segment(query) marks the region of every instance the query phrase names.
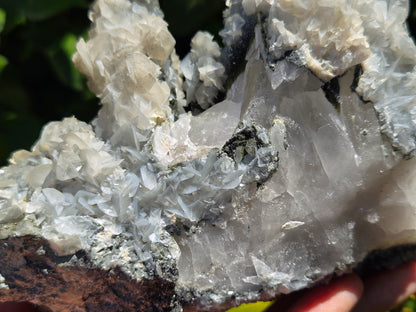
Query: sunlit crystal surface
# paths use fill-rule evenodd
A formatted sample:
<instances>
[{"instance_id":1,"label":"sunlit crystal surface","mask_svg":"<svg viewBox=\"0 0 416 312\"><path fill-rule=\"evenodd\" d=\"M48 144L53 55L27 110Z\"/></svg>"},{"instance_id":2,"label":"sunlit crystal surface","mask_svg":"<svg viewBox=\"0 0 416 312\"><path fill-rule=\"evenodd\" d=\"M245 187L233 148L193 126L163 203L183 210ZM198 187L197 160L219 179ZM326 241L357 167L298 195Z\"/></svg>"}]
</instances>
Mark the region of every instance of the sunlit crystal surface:
<instances>
[{"instance_id":1,"label":"sunlit crystal surface","mask_svg":"<svg viewBox=\"0 0 416 312\"><path fill-rule=\"evenodd\" d=\"M31 151L17 151L10 158L10 165L0 169L0 238L32 234L47 238L58 255L68 255L84 249L96 267L107 268L117 265L135 279L160 277L177 282L177 292L186 301L195 297L220 302L233 296L254 299L264 290L277 294L304 288L335 272L343 272L355 266L372 250L416 242L416 166L413 154L416 147L416 73L416 49L403 24L408 10L406 1L340 0L289 1L247 0L227 1L224 29L220 33L226 46L222 50L209 33L199 31L192 40L190 53L181 62L174 51L174 41L156 1L96 0L89 15L93 24L87 41L80 39L74 59L75 65L89 78L89 86L101 100L102 107L92 125L70 118L47 124Z\"/></svg>"}]
</instances>

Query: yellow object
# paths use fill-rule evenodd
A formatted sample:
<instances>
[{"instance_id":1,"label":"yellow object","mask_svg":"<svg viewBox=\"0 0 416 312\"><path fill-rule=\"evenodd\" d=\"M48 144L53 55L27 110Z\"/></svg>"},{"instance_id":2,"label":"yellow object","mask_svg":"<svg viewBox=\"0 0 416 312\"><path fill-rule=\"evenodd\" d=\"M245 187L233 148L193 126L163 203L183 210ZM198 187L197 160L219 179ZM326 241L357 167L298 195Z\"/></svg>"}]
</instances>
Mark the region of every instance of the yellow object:
<instances>
[{"instance_id":1,"label":"yellow object","mask_svg":"<svg viewBox=\"0 0 416 312\"><path fill-rule=\"evenodd\" d=\"M259 302L245 304L241 304L240 306L232 308L226 311L227 312L262 312L264 311L274 303L273 301L266 301L268 302L261 301L257 301Z\"/></svg>"}]
</instances>

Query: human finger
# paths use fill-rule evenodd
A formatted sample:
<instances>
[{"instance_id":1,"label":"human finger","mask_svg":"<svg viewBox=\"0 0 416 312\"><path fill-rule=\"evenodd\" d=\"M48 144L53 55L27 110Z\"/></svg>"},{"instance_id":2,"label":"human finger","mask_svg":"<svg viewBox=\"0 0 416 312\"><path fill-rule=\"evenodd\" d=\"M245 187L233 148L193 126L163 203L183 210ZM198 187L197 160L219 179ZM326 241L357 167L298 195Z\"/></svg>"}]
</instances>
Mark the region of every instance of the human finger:
<instances>
[{"instance_id":1,"label":"human finger","mask_svg":"<svg viewBox=\"0 0 416 312\"><path fill-rule=\"evenodd\" d=\"M412 294L416 292L416 262L412 262L403 265L395 269L381 272L374 275L368 278L364 279L364 291L361 299L352 311L355 312L384 312L392 308Z\"/></svg>"},{"instance_id":2,"label":"human finger","mask_svg":"<svg viewBox=\"0 0 416 312\"><path fill-rule=\"evenodd\" d=\"M312 289L308 290L302 295L296 301L289 309L284 311L291 312L349 312L359 299L363 290L363 286L360 278L354 274L349 274L334 279L329 283L324 285L320 285ZM269 310L269 312L274 311L281 311L277 305Z\"/></svg>"}]
</instances>

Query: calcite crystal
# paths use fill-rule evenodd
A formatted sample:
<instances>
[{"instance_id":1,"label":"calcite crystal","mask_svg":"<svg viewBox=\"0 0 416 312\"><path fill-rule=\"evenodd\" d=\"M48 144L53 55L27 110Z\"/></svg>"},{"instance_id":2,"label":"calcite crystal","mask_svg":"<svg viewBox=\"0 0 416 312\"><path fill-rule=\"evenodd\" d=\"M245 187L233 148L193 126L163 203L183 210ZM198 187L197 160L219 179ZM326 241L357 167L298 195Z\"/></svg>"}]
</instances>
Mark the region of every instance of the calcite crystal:
<instances>
[{"instance_id":1,"label":"calcite crystal","mask_svg":"<svg viewBox=\"0 0 416 312\"><path fill-rule=\"evenodd\" d=\"M220 304L228 300L255 300L265 293L270 297L308 287L335 273L350 271L372 251L416 243L416 161L413 157L416 145L416 48L406 29L407 3L403 1L371 0L234 0L226 2L222 50L209 33L199 31L192 40L190 52L181 62L175 52L174 42L156 0L96 0L91 9L92 26L88 41L80 40L74 58L75 65L89 78L89 86L101 100L102 108L90 125L71 117L45 126L39 140L30 151L17 151L10 158L10 165L0 170L0 238L34 235L46 239L58 256L73 255L68 265L84 265L75 253L84 250L90 266L103 269L118 267L133 280L162 279L175 283L176 295L169 308L181 310L180 303L196 301L203 305ZM0 284L8 286L7 277Z\"/></svg>"}]
</instances>

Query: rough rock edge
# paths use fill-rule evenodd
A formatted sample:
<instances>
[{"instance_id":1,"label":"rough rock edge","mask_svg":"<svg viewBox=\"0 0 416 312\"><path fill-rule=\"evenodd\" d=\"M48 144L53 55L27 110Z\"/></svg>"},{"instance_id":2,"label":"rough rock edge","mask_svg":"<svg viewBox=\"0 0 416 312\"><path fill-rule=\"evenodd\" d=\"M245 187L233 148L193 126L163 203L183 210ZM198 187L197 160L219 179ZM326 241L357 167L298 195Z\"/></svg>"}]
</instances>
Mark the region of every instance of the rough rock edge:
<instances>
[{"instance_id":1,"label":"rough rock edge","mask_svg":"<svg viewBox=\"0 0 416 312\"><path fill-rule=\"evenodd\" d=\"M29 236L10 238L0 241L0 259L1 263L0 274L4 277L9 289L0 289L0 297L2 302L13 301L28 301L41 308L45 311L69 311L73 312L114 311L173 311L177 305L174 288L174 283L159 279L134 281L116 267L110 270L104 270L93 268L83 252L68 256L60 257L54 253L45 239ZM75 256L83 260L86 266L70 266L66 265Z\"/></svg>"},{"instance_id":2,"label":"rough rock edge","mask_svg":"<svg viewBox=\"0 0 416 312\"><path fill-rule=\"evenodd\" d=\"M363 261L348 270L337 274L336 272L321 279L313 283L306 288L286 294L278 294L277 296L271 291L263 290L255 300L236 300L232 299L219 304L212 304L208 306L204 304L198 299L185 305L183 309L184 312L206 311L215 312L221 312L244 303L248 303L258 301L264 301L275 300L273 307L270 311L285 311L309 289L318 285L327 283L333 278L343 274L347 274L353 272L357 274L361 277L366 277L378 272L386 270L391 270L396 268L407 262L416 261L416 245L406 244L407 245L394 246L386 249L378 250L374 250L367 255Z\"/></svg>"},{"instance_id":3,"label":"rough rock edge","mask_svg":"<svg viewBox=\"0 0 416 312\"><path fill-rule=\"evenodd\" d=\"M81 251L73 255L65 256L58 256L54 253L45 239L29 236L8 238L0 241L0 273L5 279L4 283L10 288L0 289L0 295L1 301L30 302L40 311L73 311L77 312L90 311L180 311L180 303L184 304L183 311L188 312L207 310L213 312L225 310L243 303L260 300L269 300L276 299L276 304L281 310L286 308L307 289L300 290L286 295L275 296L272 292L262 291L257 299L244 301L232 299L220 304L213 304L207 305L197 300L187 303L181 298L176 297L174 283L161 279L134 281L116 267L109 270L103 270L92 267L85 253ZM416 261L416 245L402 245L383 250L372 251L353 271L364 277L378 271L395 268L408 261ZM325 283L337 274L334 274L314 284ZM78 265L73 263L74 257L79 258Z\"/></svg>"}]
</instances>

